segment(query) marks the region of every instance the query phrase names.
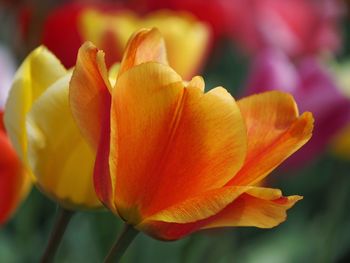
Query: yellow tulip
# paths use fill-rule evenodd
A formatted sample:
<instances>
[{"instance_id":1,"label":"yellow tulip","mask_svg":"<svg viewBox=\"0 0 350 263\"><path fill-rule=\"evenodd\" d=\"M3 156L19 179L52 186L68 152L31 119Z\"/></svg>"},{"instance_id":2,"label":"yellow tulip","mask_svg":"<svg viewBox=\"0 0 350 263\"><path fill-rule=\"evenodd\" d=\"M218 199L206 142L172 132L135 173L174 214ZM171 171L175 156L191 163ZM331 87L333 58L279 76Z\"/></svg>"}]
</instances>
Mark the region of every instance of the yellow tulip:
<instances>
[{"instance_id":1,"label":"yellow tulip","mask_svg":"<svg viewBox=\"0 0 350 263\"><path fill-rule=\"evenodd\" d=\"M122 53L131 35L136 31L142 28L146 28L157 27L164 37L166 45L169 63L176 72L186 79L189 79L196 74L207 52L210 42L210 31L207 25L197 20L188 13L182 13L167 11L160 11L151 13L144 17L138 16L131 11L119 11L114 14L108 14L91 8L83 10L80 16L80 24L78 28L81 33L83 39L91 41L98 47L106 52L106 62L110 65L121 59Z\"/></svg>"},{"instance_id":2,"label":"yellow tulip","mask_svg":"<svg viewBox=\"0 0 350 263\"><path fill-rule=\"evenodd\" d=\"M95 193L92 181L94 154L82 137L74 121L69 107L68 90L71 73L64 68L56 57L43 47L39 47L29 54L20 67L17 72L6 104L4 120L9 136L19 156L35 183L41 191L67 209L87 208L96 208L101 206Z\"/></svg>"}]
</instances>

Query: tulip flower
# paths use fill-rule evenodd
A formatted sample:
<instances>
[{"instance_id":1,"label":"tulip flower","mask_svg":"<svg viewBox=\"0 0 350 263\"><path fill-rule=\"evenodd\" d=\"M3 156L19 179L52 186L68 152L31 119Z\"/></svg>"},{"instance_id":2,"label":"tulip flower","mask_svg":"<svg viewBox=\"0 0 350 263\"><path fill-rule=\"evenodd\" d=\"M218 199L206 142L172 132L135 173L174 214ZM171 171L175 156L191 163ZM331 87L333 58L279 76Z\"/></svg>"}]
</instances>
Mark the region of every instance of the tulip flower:
<instances>
[{"instance_id":1,"label":"tulip flower","mask_svg":"<svg viewBox=\"0 0 350 263\"><path fill-rule=\"evenodd\" d=\"M168 57L170 65L182 76L187 79L191 78L196 72L198 72L208 50L210 43L210 31L207 25L198 21L190 14L167 11L161 11L150 13L144 16L140 16L130 10L118 8L110 9L95 6L72 4L68 4L54 11L48 18L44 26L43 37L43 43L59 57L67 67L72 67L75 63L77 51L83 41L88 40L107 53L106 60L108 66L120 61L126 44L133 32L139 29L147 27L156 27L163 33L168 51ZM68 39L66 44L60 41L61 38ZM56 32L62 32L62 36Z\"/></svg>"},{"instance_id":2,"label":"tulip flower","mask_svg":"<svg viewBox=\"0 0 350 263\"><path fill-rule=\"evenodd\" d=\"M14 212L22 200L28 192L30 184L28 178L22 169L20 161L7 136L3 122L3 112L0 110L0 178L0 226L6 222Z\"/></svg>"},{"instance_id":3,"label":"tulip flower","mask_svg":"<svg viewBox=\"0 0 350 263\"><path fill-rule=\"evenodd\" d=\"M317 156L324 151L334 137L348 122L350 115L350 111L349 100L338 87L331 73L316 60L312 58L307 57L295 64L283 53L275 50L266 50L258 56L253 63L251 71L248 77L248 81L245 92L247 94L253 94L270 90L278 90L291 93L303 111L307 110L313 112L315 119L315 131L312 138L308 144L291 158L287 162L285 168L299 167L306 164L311 161Z\"/></svg>"},{"instance_id":4,"label":"tulip flower","mask_svg":"<svg viewBox=\"0 0 350 263\"><path fill-rule=\"evenodd\" d=\"M80 48L70 84L70 102L74 118L84 135L97 152L94 174L94 184L98 197L114 214L118 215L130 226L155 238L163 240L176 240L201 229L231 226L254 226L264 228L274 227L286 219L286 212L302 197L298 196L283 197L280 190L255 186L277 166L310 139L313 125L313 115L307 112L299 115L297 106L291 95L280 92L269 92L249 97L237 101L221 86L204 93L204 80L199 76L186 83L167 63L164 40L156 29L148 30L144 29L136 33L129 41L114 86L108 80L116 78L107 74L103 52L88 42Z\"/></svg>"},{"instance_id":5,"label":"tulip flower","mask_svg":"<svg viewBox=\"0 0 350 263\"><path fill-rule=\"evenodd\" d=\"M225 0L206 1L198 0L138 0L137 2L143 3L145 7L152 10L160 8L169 8L177 10L187 10L194 13L200 18L210 23L216 31L225 34L229 34L234 42L250 53L256 53L267 47L278 49L291 56L299 56L307 54L316 54L322 51L336 51L340 46L340 30L337 26L342 13L341 1L329 0L321 0L317 1L311 0Z\"/></svg>"},{"instance_id":6,"label":"tulip flower","mask_svg":"<svg viewBox=\"0 0 350 263\"><path fill-rule=\"evenodd\" d=\"M14 147L25 167L31 175L34 182L41 191L67 209L94 208L101 206L93 188L92 177L93 162L94 154L82 137L73 119L68 103L68 89L71 72L67 71L55 57L45 47L39 47L29 54L16 73L6 105L4 120L7 131Z\"/></svg>"}]
</instances>

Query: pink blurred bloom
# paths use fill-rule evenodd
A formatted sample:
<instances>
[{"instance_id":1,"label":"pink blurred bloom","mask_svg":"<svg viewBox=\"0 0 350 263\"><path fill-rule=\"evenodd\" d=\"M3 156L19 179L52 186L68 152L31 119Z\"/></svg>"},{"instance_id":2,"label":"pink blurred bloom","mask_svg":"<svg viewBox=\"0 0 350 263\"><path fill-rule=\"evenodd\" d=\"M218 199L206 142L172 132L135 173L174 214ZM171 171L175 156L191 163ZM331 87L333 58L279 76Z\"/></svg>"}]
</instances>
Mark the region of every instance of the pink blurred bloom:
<instances>
[{"instance_id":1,"label":"pink blurred bloom","mask_svg":"<svg viewBox=\"0 0 350 263\"><path fill-rule=\"evenodd\" d=\"M337 86L331 74L316 60L310 57L306 57L300 60L297 64L293 64L289 58L281 52L274 50L265 50L256 59L253 63L246 88L246 93L251 94L275 89L291 93L293 95L299 106L300 111L309 111L314 114L315 122L315 127L312 139L298 152L288 159L286 166L290 168L300 166L306 163L324 151L335 135L348 123L350 115L350 101L343 94Z\"/></svg>"},{"instance_id":2,"label":"pink blurred bloom","mask_svg":"<svg viewBox=\"0 0 350 263\"><path fill-rule=\"evenodd\" d=\"M205 1L201 0L137 0L137 6L143 6L144 9L151 9L168 8L178 10L185 10L193 13L201 19L211 24L217 36L225 34L230 36L237 44L249 53L254 53L267 47L280 49L291 56L298 56L306 54L314 54L324 50L336 51L340 46L340 38L337 26L337 23L342 13L342 6L340 0L209 0Z\"/></svg>"},{"instance_id":3,"label":"pink blurred bloom","mask_svg":"<svg viewBox=\"0 0 350 263\"><path fill-rule=\"evenodd\" d=\"M252 52L256 52L267 47L278 49L291 56L299 56L307 54L314 54L323 51L336 51L340 46L340 38L337 26L342 13L340 1L336 0L236 0L230 2L235 6L234 11L231 15L232 19L231 36L241 46L248 51Z\"/></svg>"}]
</instances>

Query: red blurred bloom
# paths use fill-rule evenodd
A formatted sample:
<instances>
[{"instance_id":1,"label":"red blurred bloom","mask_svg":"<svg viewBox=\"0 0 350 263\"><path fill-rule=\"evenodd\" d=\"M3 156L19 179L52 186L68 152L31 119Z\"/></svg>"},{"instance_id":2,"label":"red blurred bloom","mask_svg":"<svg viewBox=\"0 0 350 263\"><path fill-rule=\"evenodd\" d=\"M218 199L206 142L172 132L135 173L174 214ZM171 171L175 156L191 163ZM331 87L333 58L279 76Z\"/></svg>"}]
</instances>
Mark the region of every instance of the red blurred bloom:
<instances>
[{"instance_id":1,"label":"red blurred bloom","mask_svg":"<svg viewBox=\"0 0 350 263\"><path fill-rule=\"evenodd\" d=\"M112 12L115 14L116 12L124 10L123 6L119 4L76 2L65 4L55 9L49 14L44 22L41 43L48 47L61 61L63 65L67 68L71 67L75 65L78 50L83 42L86 40L81 34L80 17L83 11L90 9L107 13Z\"/></svg>"},{"instance_id":2,"label":"red blurred bloom","mask_svg":"<svg viewBox=\"0 0 350 263\"><path fill-rule=\"evenodd\" d=\"M3 121L3 111L0 110L0 176L0 225L6 222L18 205L20 201L22 196L23 176L21 168L20 162L5 132Z\"/></svg>"},{"instance_id":3,"label":"red blurred bloom","mask_svg":"<svg viewBox=\"0 0 350 263\"><path fill-rule=\"evenodd\" d=\"M48 16L44 24L42 39L42 43L48 47L61 61L64 66L68 68L75 65L77 52L83 41L82 37L79 32L78 26L78 22L79 16L81 11L91 5L89 5L78 3L72 3L63 6L52 11Z\"/></svg>"}]
</instances>

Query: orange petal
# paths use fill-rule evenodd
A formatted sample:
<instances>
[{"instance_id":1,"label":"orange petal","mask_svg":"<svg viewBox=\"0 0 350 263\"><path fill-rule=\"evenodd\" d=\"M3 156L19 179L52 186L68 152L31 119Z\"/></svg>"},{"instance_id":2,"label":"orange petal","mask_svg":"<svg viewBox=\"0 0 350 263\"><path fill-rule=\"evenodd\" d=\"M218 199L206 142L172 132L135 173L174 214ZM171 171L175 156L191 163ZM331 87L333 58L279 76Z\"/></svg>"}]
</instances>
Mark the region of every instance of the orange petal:
<instances>
[{"instance_id":1,"label":"orange petal","mask_svg":"<svg viewBox=\"0 0 350 263\"><path fill-rule=\"evenodd\" d=\"M109 136L111 96L109 91L111 89L106 68L104 61L104 53L88 42L87 42L79 49L77 63L73 73L70 85L70 103L73 115L79 127L83 134L97 151L97 155L95 165L94 174L99 176L94 176L94 183L96 192L100 200L108 206L113 207L113 187L111 181L108 164L109 148Z\"/></svg>"},{"instance_id":2,"label":"orange petal","mask_svg":"<svg viewBox=\"0 0 350 263\"><path fill-rule=\"evenodd\" d=\"M142 29L136 32L130 39L126 47L119 71L119 76L132 67L139 64L147 62L157 62L168 65L165 43L163 38L159 31L155 28L152 29Z\"/></svg>"},{"instance_id":3,"label":"orange petal","mask_svg":"<svg viewBox=\"0 0 350 263\"><path fill-rule=\"evenodd\" d=\"M187 201L182 204L160 213L145 220L140 224L135 227L158 239L165 240L175 240L202 229L233 226L253 226L263 228L271 228L283 222L286 218L286 211L294 205L294 204L303 197L297 196L283 197L280 190L276 189L253 187L225 187L209 192L199 198ZM193 220L183 220L189 218L190 216Z\"/></svg>"},{"instance_id":4,"label":"orange petal","mask_svg":"<svg viewBox=\"0 0 350 263\"><path fill-rule=\"evenodd\" d=\"M286 211L294 205L298 201L303 198L300 196L295 196L283 197L279 189L262 188L256 187L249 190L238 198L219 213L209 219L202 228L203 229L220 227L239 226L253 226L261 228L271 228L276 226L286 220Z\"/></svg>"},{"instance_id":5,"label":"orange petal","mask_svg":"<svg viewBox=\"0 0 350 263\"><path fill-rule=\"evenodd\" d=\"M91 42L85 42L79 50L77 60L76 66L73 72L72 78L70 82L70 91L69 95L72 112L75 119L84 136L94 148L97 148L100 136L101 122L102 113L104 108L110 109L110 106L105 104L110 98L109 90L111 90L106 67L104 61L104 55L103 51L99 51Z\"/></svg>"},{"instance_id":6,"label":"orange petal","mask_svg":"<svg viewBox=\"0 0 350 263\"><path fill-rule=\"evenodd\" d=\"M195 222L209 217L214 215L231 203L242 194L250 189L252 187L229 186L221 188L212 190L205 193L199 195L195 197L184 200L184 201L167 208L145 219L141 224L141 225L148 221L159 221L171 223L186 223Z\"/></svg>"},{"instance_id":7,"label":"orange petal","mask_svg":"<svg viewBox=\"0 0 350 263\"><path fill-rule=\"evenodd\" d=\"M299 117L297 106L292 96L278 91L273 91L251 96L237 101L246 123L248 135L248 153L243 167L229 183L229 185L253 185L260 181L275 168L288 157L296 151L309 140L312 134L313 124L313 118L311 113L307 112L303 114Z\"/></svg>"},{"instance_id":8,"label":"orange petal","mask_svg":"<svg viewBox=\"0 0 350 263\"><path fill-rule=\"evenodd\" d=\"M112 111L111 170L116 176L116 200L118 209L124 219L137 224L142 219L175 204L205 192L222 186L229 181L240 168L244 161L246 150L246 132L243 119L237 105L232 97L222 88L216 88L205 94L203 92L204 82L199 78L195 78L185 89L181 78L172 69L164 65L156 63L145 63L133 68L121 75L113 92Z\"/></svg>"},{"instance_id":9,"label":"orange petal","mask_svg":"<svg viewBox=\"0 0 350 263\"><path fill-rule=\"evenodd\" d=\"M167 208L145 219L135 227L136 228L158 239L171 240L177 239L194 231L198 230L205 225L207 219L216 214L222 210L236 199L243 193L252 187L240 187L230 186L209 191L196 197L188 199L182 202Z\"/></svg>"}]
</instances>

